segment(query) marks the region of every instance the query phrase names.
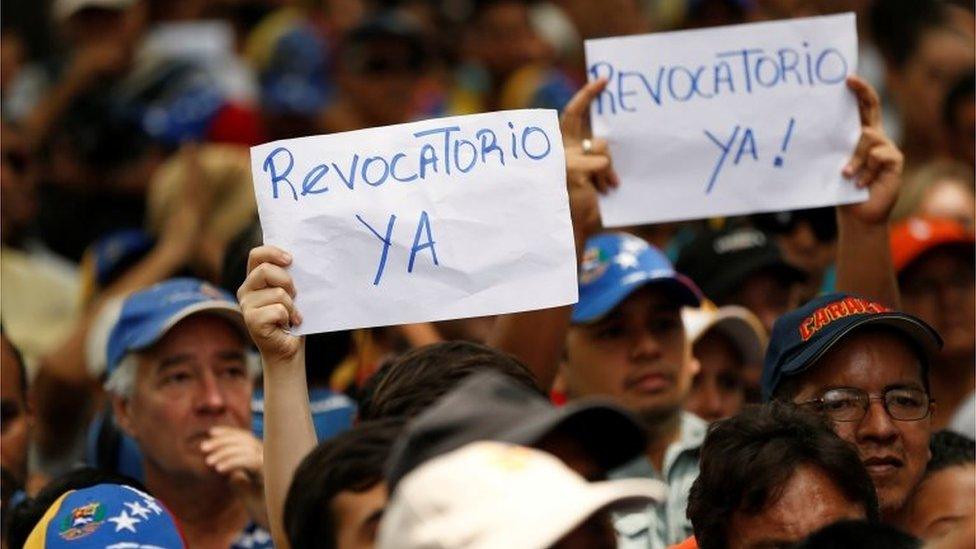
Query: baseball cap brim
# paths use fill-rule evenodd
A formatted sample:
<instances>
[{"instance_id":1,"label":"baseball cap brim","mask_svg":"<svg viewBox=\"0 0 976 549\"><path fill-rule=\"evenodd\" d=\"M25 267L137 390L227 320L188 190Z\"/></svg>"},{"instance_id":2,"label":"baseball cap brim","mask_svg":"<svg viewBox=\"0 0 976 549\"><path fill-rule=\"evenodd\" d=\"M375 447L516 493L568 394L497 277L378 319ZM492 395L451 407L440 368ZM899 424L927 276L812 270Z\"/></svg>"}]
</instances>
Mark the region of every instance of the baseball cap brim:
<instances>
[{"instance_id":1,"label":"baseball cap brim","mask_svg":"<svg viewBox=\"0 0 976 549\"><path fill-rule=\"evenodd\" d=\"M205 302L196 303L183 308L166 318L166 320L151 329L146 331L139 337L130 342L126 347L126 351L141 351L155 344L161 339L177 324L188 317L201 314L212 314L226 319L247 340L248 336L242 313L235 303L214 300Z\"/></svg>"},{"instance_id":2,"label":"baseball cap brim","mask_svg":"<svg viewBox=\"0 0 976 549\"><path fill-rule=\"evenodd\" d=\"M671 272L662 276L655 276L651 273L643 272L635 272L622 283L606 290L599 295L580 303L574 308L571 319L572 323L581 324L594 322L602 318L615 308L634 292L646 286L652 285L659 287L669 295L673 296L679 306L687 306L696 307L700 305L701 299L701 292L689 278L676 272Z\"/></svg>"},{"instance_id":3,"label":"baseball cap brim","mask_svg":"<svg viewBox=\"0 0 976 549\"><path fill-rule=\"evenodd\" d=\"M646 447L646 434L637 421L626 411L610 403L589 401L580 403L572 403L560 408L552 407L545 413L537 413L527 421L501 434L499 440L527 446L535 446L544 441L546 437L558 433L563 433L580 442L587 454L594 458L602 468L609 471L635 459Z\"/></svg>"},{"instance_id":4,"label":"baseball cap brim","mask_svg":"<svg viewBox=\"0 0 976 549\"><path fill-rule=\"evenodd\" d=\"M667 495L663 483L652 479L629 478L592 482L588 484L586 497L582 502L576 501L553 502L547 513L547 524L523 525L532 531L525 531L522 537L526 543L525 547L550 547L569 534L577 527L598 512L605 510L618 511L627 511L634 508L664 501Z\"/></svg>"},{"instance_id":5,"label":"baseball cap brim","mask_svg":"<svg viewBox=\"0 0 976 549\"><path fill-rule=\"evenodd\" d=\"M725 301L750 276L756 273L765 272L772 273L776 279L791 283L805 281L807 277L806 273L781 259L770 254L762 257L746 258L734 261L724 271L719 282L713 283L708 287L702 282L708 298L721 302Z\"/></svg>"},{"instance_id":6,"label":"baseball cap brim","mask_svg":"<svg viewBox=\"0 0 976 549\"><path fill-rule=\"evenodd\" d=\"M731 339L741 353L746 364L762 364L767 339L761 325L755 324L746 318L733 311L720 311L711 326L704 331L715 329L720 331Z\"/></svg>"},{"instance_id":7,"label":"baseball cap brim","mask_svg":"<svg viewBox=\"0 0 976 549\"><path fill-rule=\"evenodd\" d=\"M913 346L924 355L926 368L938 355L942 346L942 339L931 327L911 316L897 312L888 312L855 318L829 336L806 347L778 370L776 378L768 386L770 394L763 395L765 400L771 399L772 393L783 379L797 375L809 369L831 349L855 330L868 326L881 326L888 327L909 338ZM764 383L764 391L768 385Z\"/></svg>"}]
</instances>

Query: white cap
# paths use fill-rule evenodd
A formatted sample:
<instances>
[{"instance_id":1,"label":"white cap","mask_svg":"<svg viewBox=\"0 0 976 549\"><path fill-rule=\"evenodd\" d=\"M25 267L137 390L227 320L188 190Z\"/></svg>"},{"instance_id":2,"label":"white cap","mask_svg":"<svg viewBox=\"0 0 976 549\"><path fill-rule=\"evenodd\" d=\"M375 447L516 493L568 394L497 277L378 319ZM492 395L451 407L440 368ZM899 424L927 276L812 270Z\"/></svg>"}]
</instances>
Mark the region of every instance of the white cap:
<instances>
[{"instance_id":1,"label":"white cap","mask_svg":"<svg viewBox=\"0 0 976 549\"><path fill-rule=\"evenodd\" d=\"M135 0L57 0L52 10L57 20L64 21L68 19L77 12L87 8L94 8L112 10L123 10L135 3Z\"/></svg>"},{"instance_id":2,"label":"white cap","mask_svg":"<svg viewBox=\"0 0 976 549\"><path fill-rule=\"evenodd\" d=\"M380 527L377 549L416 549L425 548L458 549L498 548L543 549L557 542L598 511L611 507L639 505L665 500L666 488L660 481L648 479L624 479L589 483L552 455L538 450L506 443L483 441L474 443L430 460L406 476L397 487L385 512Z\"/></svg>"},{"instance_id":3,"label":"white cap","mask_svg":"<svg viewBox=\"0 0 976 549\"><path fill-rule=\"evenodd\" d=\"M717 308L709 303L705 303L699 308L684 307L681 313L686 332L686 338L692 345L708 332L714 328L728 337L739 350L746 365L756 365L762 363L768 338L760 320L746 308L734 305Z\"/></svg>"}]
</instances>

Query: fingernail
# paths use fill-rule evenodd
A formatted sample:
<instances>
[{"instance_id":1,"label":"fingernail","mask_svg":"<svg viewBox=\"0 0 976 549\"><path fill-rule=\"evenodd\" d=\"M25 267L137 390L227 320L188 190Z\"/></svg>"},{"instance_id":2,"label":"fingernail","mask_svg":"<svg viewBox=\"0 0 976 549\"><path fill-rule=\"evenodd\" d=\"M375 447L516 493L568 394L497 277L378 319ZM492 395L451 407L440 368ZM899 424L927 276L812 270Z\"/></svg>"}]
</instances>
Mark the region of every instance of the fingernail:
<instances>
[{"instance_id":1,"label":"fingernail","mask_svg":"<svg viewBox=\"0 0 976 549\"><path fill-rule=\"evenodd\" d=\"M292 255L286 252L284 252L282 257L285 262L290 263L292 260Z\"/></svg>"}]
</instances>

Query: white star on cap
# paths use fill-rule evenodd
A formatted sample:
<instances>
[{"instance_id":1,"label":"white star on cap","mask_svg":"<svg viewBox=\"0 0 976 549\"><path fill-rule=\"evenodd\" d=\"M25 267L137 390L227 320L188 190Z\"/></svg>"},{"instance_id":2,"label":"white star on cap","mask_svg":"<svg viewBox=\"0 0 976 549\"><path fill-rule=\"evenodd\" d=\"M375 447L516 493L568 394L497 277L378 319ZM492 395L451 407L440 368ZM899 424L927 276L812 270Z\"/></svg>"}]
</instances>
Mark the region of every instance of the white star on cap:
<instances>
[{"instance_id":1,"label":"white star on cap","mask_svg":"<svg viewBox=\"0 0 976 549\"><path fill-rule=\"evenodd\" d=\"M638 261L635 255L631 253L620 253L614 258L614 262L618 264L623 269L633 268L638 265Z\"/></svg>"},{"instance_id":2,"label":"white star on cap","mask_svg":"<svg viewBox=\"0 0 976 549\"><path fill-rule=\"evenodd\" d=\"M636 237L631 237L623 240L620 245L620 250L626 252L634 254L640 252L648 247L647 243Z\"/></svg>"},{"instance_id":3,"label":"white star on cap","mask_svg":"<svg viewBox=\"0 0 976 549\"><path fill-rule=\"evenodd\" d=\"M137 516L142 519L146 519L150 515L151 511L138 502L125 502L124 505L128 507L133 516Z\"/></svg>"},{"instance_id":4,"label":"white star on cap","mask_svg":"<svg viewBox=\"0 0 976 549\"><path fill-rule=\"evenodd\" d=\"M153 511L157 515L162 514L162 509L156 502L156 501L148 497L146 497L143 502L149 510Z\"/></svg>"},{"instance_id":5,"label":"white star on cap","mask_svg":"<svg viewBox=\"0 0 976 549\"><path fill-rule=\"evenodd\" d=\"M142 521L137 518L128 516L127 511L123 510L119 515L109 518L108 521L116 523L116 527L115 531L118 532L124 529L128 530L136 534L135 524L136 524Z\"/></svg>"}]
</instances>

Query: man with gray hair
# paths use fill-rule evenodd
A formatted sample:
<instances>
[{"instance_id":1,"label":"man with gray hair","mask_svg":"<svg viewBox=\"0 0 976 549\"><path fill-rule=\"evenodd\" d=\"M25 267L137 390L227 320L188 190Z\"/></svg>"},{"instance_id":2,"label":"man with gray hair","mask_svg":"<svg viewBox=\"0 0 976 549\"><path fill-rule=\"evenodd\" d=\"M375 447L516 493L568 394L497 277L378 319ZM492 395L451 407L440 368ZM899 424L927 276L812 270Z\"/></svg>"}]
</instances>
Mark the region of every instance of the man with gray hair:
<instances>
[{"instance_id":1,"label":"man with gray hair","mask_svg":"<svg viewBox=\"0 0 976 549\"><path fill-rule=\"evenodd\" d=\"M257 523L266 524L262 487L263 444L249 432L253 376L259 369L257 357L248 351L248 340L238 305L230 295L203 281L184 278L168 280L127 297L107 341L107 391L111 394L114 416L121 429L136 441L141 452L146 485L155 496L162 500L179 520L189 546L205 548L271 547L270 535Z\"/></svg>"}]
</instances>

